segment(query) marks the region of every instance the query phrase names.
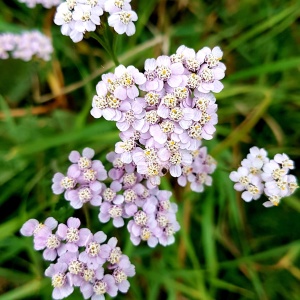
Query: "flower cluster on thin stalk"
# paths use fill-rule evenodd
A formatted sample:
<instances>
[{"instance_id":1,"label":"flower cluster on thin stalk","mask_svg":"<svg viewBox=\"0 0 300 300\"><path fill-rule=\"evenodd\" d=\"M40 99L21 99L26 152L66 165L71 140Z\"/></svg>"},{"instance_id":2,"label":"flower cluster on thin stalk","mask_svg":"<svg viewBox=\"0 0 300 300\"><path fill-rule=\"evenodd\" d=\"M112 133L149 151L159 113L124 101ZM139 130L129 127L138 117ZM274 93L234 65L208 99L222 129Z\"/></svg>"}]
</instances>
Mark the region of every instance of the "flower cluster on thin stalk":
<instances>
[{"instance_id":1,"label":"flower cluster on thin stalk","mask_svg":"<svg viewBox=\"0 0 300 300\"><path fill-rule=\"evenodd\" d=\"M296 177L289 174L289 170L294 169L294 162L285 154L276 154L273 159L270 160L267 156L267 152L264 148L252 147L246 158L242 160L241 165L238 170L230 173L230 179L235 183L234 188L238 191L242 191L242 199L247 202L259 199L262 194L266 195L269 200L262 204L267 207L277 206L283 197L290 196L298 187Z\"/></svg>"},{"instance_id":2,"label":"flower cluster on thin stalk","mask_svg":"<svg viewBox=\"0 0 300 300\"><path fill-rule=\"evenodd\" d=\"M81 208L86 202L99 207L99 213L98 218L101 223L105 223L111 220L114 226L118 228L125 226L125 219L130 219L127 227L133 244L138 245L141 241L145 241L151 247L155 247L158 243L165 246L175 242L174 234L178 231L180 227L176 219L177 205L170 202L171 192L159 190L157 187L149 189L143 175L139 174L134 163L130 163L126 164L122 162L120 154L112 152L107 155L107 160L112 163L113 167L108 171L108 178L111 184L106 184L102 181L107 179L107 173L102 164L99 160L92 160L95 151L90 148L85 148L81 154L75 150L70 153L69 159L72 163L69 167L66 175L60 173L56 173L53 178L52 190L56 194L64 194L65 199L70 202L71 206L76 209ZM207 158L202 155L204 160Z\"/></svg>"},{"instance_id":3,"label":"flower cluster on thin stalk","mask_svg":"<svg viewBox=\"0 0 300 300\"><path fill-rule=\"evenodd\" d=\"M135 267L131 263L128 257L122 253L120 247L117 247L117 240L115 237L111 238L105 244L107 237L102 231L92 234L90 230L86 228L80 228L80 219L71 217L67 220L67 224L59 224L54 218L50 217L43 224L34 219L27 220L21 229L21 234L25 236L33 236L35 250L44 250L43 255L45 260L53 262L45 271L45 276L50 277L52 281L53 291L52 295L53 299L62 299L67 297L72 294L75 288L79 288L82 294L84 299L100 300L104 300L106 294L113 297L117 295L119 291L125 293L129 290L130 284L127 278L135 275ZM55 233L52 232L56 229Z\"/></svg>"},{"instance_id":4,"label":"flower cluster on thin stalk","mask_svg":"<svg viewBox=\"0 0 300 300\"><path fill-rule=\"evenodd\" d=\"M36 5L40 4L44 7L46 8L50 8L56 6L57 6L63 1L61 0L18 0L19 2L24 3L30 8L34 8Z\"/></svg>"},{"instance_id":5,"label":"flower cluster on thin stalk","mask_svg":"<svg viewBox=\"0 0 300 300\"><path fill-rule=\"evenodd\" d=\"M61 26L61 32L63 35L70 36L73 42L78 42L82 40L86 32L91 32L95 31L97 26L101 25L101 21L100 17L106 12L109 14L108 19L108 23L118 34L122 34L126 33L129 37L135 33L135 26L133 22L137 21L138 17L135 11L132 10L130 4L131 0L65 0L57 8L54 19L54 23Z\"/></svg>"},{"instance_id":6,"label":"flower cluster on thin stalk","mask_svg":"<svg viewBox=\"0 0 300 300\"><path fill-rule=\"evenodd\" d=\"M36 58L41 59L46 61L50 60L51 55L53 51L52 43L49 37L44 35L38 31L34 30L35 31L26 31L22 33L18 34L8 33L0 33L0 59L6 59L10 58L19 59L26 61L33 60L31 59Z\"/></svg>"},{"instance_id":7,"label":"flower cluster on thin stalk","mask_svg":"<svg viewBox=\"0 0 300 300\"><path fill-rule=\"evenodd\" d=\"M94 155L94 150L90 148L84 148L81 156L78 151L72 151L69 156L69 160L73 163L69 167L66 175L59 172L54 175L53 179L52 190L54 194L64 194L65 199L69 201L71 206L76 209L82 208L83 204L88 202L94 206L100 206L102 201L101 192L105 186L102 181L107 179L107 173L101 161L92 159Z\"/></svg>"},{"instance_id":8,"label":"flower cluster on thin stalk","mask_svg":"<svg viewBox=\"0 0 300 300\"><path fill-rule=\"evenodd\" d=\"M168 171L174 177L180 178L181 186L191 181L193 190L201 190L195 181L199 180L211 184L207 176L213 169L203 168L199 170L194 152L200 150L202 139L208 140L212 139L218 121L216 100L213 94L221 91L223 86L220 81L225 75L225 65L220 62L223 53L219 47L211 49L206 47L196 52L192 49L181 45L172 56L161 55L156 59L146 59L145 64L145 70L142 74L133 66L126 67L121 65L116 68L115 72L102 75L102 79L96 86L97 94L93 97L91 113L96 119L103 116L106 120L115 121L120 133L121 141L116 144L115 152L120 155L121 161L126 164L133 163L137 167L137 172L148 179L149 187L154 187L160 184L160 177ZM202 178L198 178L192 174L200 172L204 174Z\"/></svg>"}]
</instances>

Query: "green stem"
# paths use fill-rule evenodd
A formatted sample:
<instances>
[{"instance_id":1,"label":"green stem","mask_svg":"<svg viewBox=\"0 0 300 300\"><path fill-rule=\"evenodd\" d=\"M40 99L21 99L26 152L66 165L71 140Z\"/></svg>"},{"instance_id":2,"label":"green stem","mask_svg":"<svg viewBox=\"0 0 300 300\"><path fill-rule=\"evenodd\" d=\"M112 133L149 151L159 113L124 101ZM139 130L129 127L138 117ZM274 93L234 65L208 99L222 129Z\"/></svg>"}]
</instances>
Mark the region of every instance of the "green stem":
<instances>
[{"instance_id":1,"label":"green stem","mask_svg":"<svg viewBox=\"0 0 300 300\"><path fill-rule=\"evenodd\" d=\"M117 67L120 64L113 48L113 47L109 41L106 35L100 36L97 34L93 32L90 32L90 36L99 42L101 45L111 57Z\"/></svg>"},{"instance_id":2,"label":"green stem","mask_svg":"<svg viewBox=\"0 0 300 300\"><path fill-rule=\"evenodd\" d=\"M83 211L85 216L87 228L88 228L92 227L89 225L91 225L90 223L90 219L87 206L85 205L83 205Z\"/></svg>"}]
</instances>

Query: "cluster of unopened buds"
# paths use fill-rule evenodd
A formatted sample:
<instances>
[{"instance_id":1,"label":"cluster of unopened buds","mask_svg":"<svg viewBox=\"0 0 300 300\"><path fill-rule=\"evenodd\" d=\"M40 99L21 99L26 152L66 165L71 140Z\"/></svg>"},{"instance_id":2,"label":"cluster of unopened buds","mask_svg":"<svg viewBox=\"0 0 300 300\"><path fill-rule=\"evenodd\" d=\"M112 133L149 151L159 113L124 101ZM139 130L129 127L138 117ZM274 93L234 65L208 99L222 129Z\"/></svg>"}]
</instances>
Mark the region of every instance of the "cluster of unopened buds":
<instances>
[{"instance_id":1,"label":"cluster of unopened buds","mask_svg":"<svg viewBox=\"0 0 300 300\"><path fill-rule=\"evenodd\" d=\"M260 149L257 147L252 147L246 159L242 159L241 166L238 170L230 173L230 179L235 183L234 188L238 191L242 191L242 198L247 202L259 199L263 193L267 196L269 201L262 203L266 207L277 206L282 198L289 196L298 188L296 176L288 174L290 169L294 169L294 162L285 154L276 154L273 159L270 160L267 156L267 152L264 148Z\"/></svg>"},{"instance_id":2,"label":"cluster of unopened buds","mask_svg":"<svg viewBox=\"0 0 300 300\"><path fill-rule=\"evenodd\" d=\"M59 5L62 1L63 0L18 0L19 2L24 3L28 6L28 7L33 8L37 5L39 4L46 8L51 8L51 7Z\"/></svg>"},{"instance_id":3,"label":"cluster of unopened buds","mask_svg":"<svg viewBox=\"0 0 300 300\"><path fill-rule=\"evenodd\" d=\"M147 178L147 187L152 188L160 184L160 179L166 172L170 172L171 176L178 178L178 183L183 186L190 181L192 190L202 192L204 184L211 185L211 179L209 175L214 171L216 164L213 158L207 154L206 148L201 148L202 139L208 140L212 139L218 121L216 100L212 92L220 92L224 86L220 81L225 75L225 65L220 62L223 53L219 47L211 49L206 47L196 52L192 49L181 45L172 56L161 55L156 59L146 59L145 64L145 71L142 73L133 66L126 67L121 65L116 68L115 72L102 75L102 80L96 86L97 94L93 98L91 114L96 118L104 117L106 120L115 121L120 133L121 141L116 144L115 151L119 155L122 163L135 165L137 172Z\"/></svg>"},{"instance_id":4,"label":"cluster of unopened buds","mask_svg":"<svg viewBox=\"0 0 300 300\"><path fill-rule=\"evenodd\" d=\"M50 60L51 55L53 51L52 44L50 38L44 35L35 29L34 31L26 31L22 33L18 34L8 33L4 33L0 34L0 59L6 59L10 58L19 59L26 61L32 60L34 58L38 58L46 61Z\"/></svg>"},{"instance_id":5,"label":"cluster of unopened buds","mask_svg":"<svg viewBox=\"0 0 300 300\"><path fill-rule=\"evenodd\" d=\"M109 13L108 22L109 26L113 27L118 34L122 34L126 33L129 37L135 33L135 26L133 22L137 21L138 17L135 11L132 10L130 4L131 0L66 0L58 6L54 19L54 23L61 26L61 31L63 35L70 36L74 43L82 40L85 32L91 32L95 31L97 26L101 24L100 18L105 12Z\"/></svg>"},{"instance_id":6,"label":"cluster of unopened buds","mask_svg":"<svg viewBox=\"0 0 300 300\"><path fill-rule=\"evenodd\" d=\"M105 299L104 295L107 294L113 297L117 295L118 291L125 293L128 291L130 284L127 278L135 275L135 267L130 262L128 256L124 255L119 247L117 247L117 240L114 236L105 243L107 237L102 231L92 234L90 230L86 228L79 228L81 223L79 219L71 217L67 220L67 224L59 224L54 218L48 217L43 224L34 219L29 220L21 227L21 233L25 236L33 236L34 246L35 250L43 250L43 256L46 261L56 262L48 267L45 272L45 276L51 277L53 289L52 295L53 299L63 299L73 293L74 287L78 287L83 295L84 299L98 300ZM56 229L55 233L52 232Z\"/></svg>"}]
</instances>

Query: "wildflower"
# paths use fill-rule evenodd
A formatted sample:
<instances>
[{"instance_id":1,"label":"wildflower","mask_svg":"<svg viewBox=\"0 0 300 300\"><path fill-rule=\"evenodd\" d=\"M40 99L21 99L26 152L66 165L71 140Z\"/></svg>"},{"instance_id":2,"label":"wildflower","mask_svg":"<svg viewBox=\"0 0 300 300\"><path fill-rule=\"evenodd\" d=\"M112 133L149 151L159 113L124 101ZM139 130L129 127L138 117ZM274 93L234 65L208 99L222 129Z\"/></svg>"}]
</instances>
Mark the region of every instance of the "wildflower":
<instances>
[{"instance_id":1,"label":"wildflower","mask_svg":"<svg viewBox=\"0 0 300 300\"><path fill-rule=\"evenodd\" d=\"M88 268L95 270L99 267L100 267L105 263L109 253L108 253L110 248L105 244L100 244L102 243L106 240L107 236L101 230L93 235L89 236L85 243L85 251L81 252L79 255L79 260L87 264Z\"/></svg>"},{"instance_id":2,"label":"wildflower","mask_svg":"<svg viewBox=\"0 0 300 300\"><path fill-rule=\"evenodd\" d=\"M68 267L66 263L55 263L57 264L52 264L47 268L45 272L45 276L53 278L52 279L52 285L54 288L52 294L52 298L55 299L62 299L68 297L73 292L74 288L71 283L66 273Z\"/></svg>"},{"instance_id":3,"label":"wildflower","mask_svg":"<svg viewBox=\"0 0 300 300\"><path fill-rule=\"evenodd\" d=\"M67 221L67 225L63 224L59 224L57 232L57 234L61 239L66 241L66 247L65 247L67 251L74 252L78 251L78 247L80 246L84 246L86 242L86 240L90 237L91 233L89 229L86 228L78 229L80 225L80 220L77 218L70 217Z\"/></svg>"},{"instance_id":4,"label":"wildflower","mask_svg":"<svg viewBox=\"0 0 300 300\"><path fill-rule=\"evenodd\" d=\"M108 22L109 26L114 27L114 29L118 34L122 34L126 33L126 35L131 36L135 33L136 30L133 22L137 21L138 17L136 13L134 11L130 10L124 10L122 11L113 13L113 14L108 17Z\"/></svg>"}]
</instances>

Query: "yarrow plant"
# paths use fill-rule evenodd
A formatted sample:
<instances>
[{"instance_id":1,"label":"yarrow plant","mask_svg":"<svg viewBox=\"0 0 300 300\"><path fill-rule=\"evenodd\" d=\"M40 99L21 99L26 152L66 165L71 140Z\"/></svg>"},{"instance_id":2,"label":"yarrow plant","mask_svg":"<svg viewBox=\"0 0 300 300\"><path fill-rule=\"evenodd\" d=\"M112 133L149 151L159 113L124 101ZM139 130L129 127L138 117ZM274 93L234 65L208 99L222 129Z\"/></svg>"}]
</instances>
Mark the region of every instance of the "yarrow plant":
<instances>
[{"instance_id":1,"label":"yarrow plant","mask_svg":"<svg viewBox=\"0 0 300 300\"><path fill-rule=\"evenodd\" d=\"M67 297L73 293L74 288L78 288L85 299L91 299L95 300L104 299L106 294L114 297L120 292L125 293L129 290L130 282L126 279L135 275L135 267L131 263L128 257L122 253L120 247L117 247L117 240L115 237L111 238L105 243L107 237L102 231L92 234L90 230L86 228L79 229L80 225L80 219L71 217L67 220L67 224L59 224L54 218L50 217L43 224L34 219L29 220L21 227L21 233L25 236L33 236L35 250L44 250L43 255L45 260L53 262L45 271L45 276L51 278L53 288L52 299L62 299ZM52 230L56 230L55 234Z\"/></svg>"},{"instance_id":2,"label":"yarrow plant","mask_svg":"<svg viewBox=\"0 0 300 300\"><path fill-rule=\"evenodd\" d=\"M263 193L266 195L269 201L264 202L263 205L266 207L278 206L282 198L289 196L298 188L296 177L289 174L289 170L294 169L294 162L285 154L276 154L273 159L270 160L267 156L267 152L264 148L260 149L257 146L250 148L250 152L245 159L242 160L241 165L238 170L230 173L230 179L234 182L236 182L234 186L235 190L242 192L242 199L248 202L259 199Z\"/></svg>"},{"instance_id":3,"label":"yarrow plant","mask_svg":"<svg viewBox=\"0 0 300 300\"><path fill-rule=\"evenodd\" d=\"M52 43L49 37L46 36L36 30L31 31L26 31L20 34L6 33L0 34L0 59L6 59L10 58L19 59L26 61L30 61L34 58L38 58L46 61L50 60L53 50Z\"/></svg>"},{"instance_id":4,"label":"yarrow plant","mask_svg":"<svg viewBox=\"0 0 300 300\"><path fill-rule=\"evenodd\" d=\"M135 26L133 22L137 21L138 17L136 13L131 9L130 0L65 0L57 8L54 19L54 23L61 26L61 32L63 35L70 36L73 42L78 42L82 40L86 32L94 32L98 26L102 25L100 17L106 12L109 14L108 19L108 23L118 34L122 34L126 33L129 37L135 33Z\"/></svg>"},{"instance_id":5,"label":"yarrow plant","mask_svg":"<svg viewBox=\"0 0 300 300\"><path fill-rule=\"evenodd\" d=\"M112 223L115 228L127 227L132 245L147 244L151 249L159 245L166 246L175 243L175 234L181 229L176 217L178 206L171 201L172 192L159 189L162 176L174 177L180 187L190 186L191 191L203 192L205 187L213 185L211 174L215 171L217 163L203 143L211 140L216 130L218 105L214 94L222 91L226 67L221 61L223 53L220 47L205 47L197 51L182 44L173 54L146 59L143 72L132 66L119 65L114 53L110 53L116 64L114 71L103 75L97 85L90 112L95 119L103 118L116 123L120 139L106 156L110 168L106 169L101 161L95 158L95 151L87 146L81 153L75 150L69 154L70 165L65 173L57 172L52 179L52 192L56 195L62 195L74 210L85 209L90 205L97 211L99 223ZM81 220L70 216L65 225L50 217L43 224L32 218L21 227L21 235L33 237L34 249L43 251L43 259L52 262L45 272L45 276L51 277L54 299L63 299L72 294L75 288L79 289L84 299L103 300L106 294L114 298L119 292L126 293L131 285L127 279L135 275L135 268L128 258L117 245L117 238L107 240L106 233L99 231L93 234L89 228L80 228ZM119 34L133 35L138 17L131 7L130 0L91 0L37 1L19 0L32 7L39 3L46 7L57 6L54 23L60 26L62 34L68 36L75 42L81 41L85 35L94 37L108 52L114 48L107 44L110 38L100 36L110 25ZM295 176L287 174L295 165L286 154L278 154L270 161L265 150L253 147L237 171L231 172L230 179L235 183L234 188L242 193L244 201L258 200L263 193L270 199L262 204L266 207L277 206L282 198L291 195L298 186ZM38 32L18 36L7 34L0 35L0 57L4 59L10 56L27 60L34 56L48 60L52 51L50 40L42 38Z\"/></svg>"},{"instance_id":6,"label":"yarrow plant","mask_svg":"<svg viewBox=\"0 0 300 300\"><path fill-rule=\"evenodd\" d=\"M58 5L63 1L61 0L18 0L19 2L24 3L30 8L34 8L36 5L40 4L44 7L46 8L50 8Z\"/></svg>"}]
</instances>

